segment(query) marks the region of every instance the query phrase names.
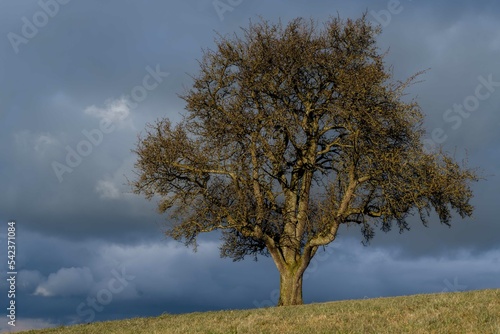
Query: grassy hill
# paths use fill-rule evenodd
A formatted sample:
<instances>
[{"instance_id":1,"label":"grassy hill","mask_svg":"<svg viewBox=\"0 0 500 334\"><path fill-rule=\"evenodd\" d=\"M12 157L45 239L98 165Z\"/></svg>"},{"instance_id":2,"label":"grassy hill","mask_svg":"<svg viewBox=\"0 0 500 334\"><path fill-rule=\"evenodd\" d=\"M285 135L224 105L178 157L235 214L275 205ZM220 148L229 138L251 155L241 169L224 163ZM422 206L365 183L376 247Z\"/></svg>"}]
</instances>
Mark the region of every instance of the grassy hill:
<instances>
[{"instance_id":1,"label":"grassy hill","mask_svg":"<svg viewBox=\"0 0 500 334\"><path fill-rule=\"evenodd\" d=\"M24 332L34 334L48 333L53 334L96 333L212 333L312 333L470 333L500 333L500 289L475 291L370 299L330 302L291 307L209 312L174 315L165 314L158 317L130 319Z\"/></svg>"}]
</instances>

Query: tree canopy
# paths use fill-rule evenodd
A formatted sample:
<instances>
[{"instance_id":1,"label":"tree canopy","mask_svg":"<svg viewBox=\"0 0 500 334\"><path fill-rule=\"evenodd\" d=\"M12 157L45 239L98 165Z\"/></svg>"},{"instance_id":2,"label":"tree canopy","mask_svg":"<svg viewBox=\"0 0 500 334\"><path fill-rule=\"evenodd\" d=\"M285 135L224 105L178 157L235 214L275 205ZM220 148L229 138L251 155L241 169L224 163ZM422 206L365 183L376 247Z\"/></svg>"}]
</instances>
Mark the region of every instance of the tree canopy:
<instances>
[{"instance_id":1,"label":"tree canopy","mask_svg":"<svg viewBox=\"0 0 500 334\"><path fill-rule=\"evenodd\" d=\"M161 213L168 212L172 225L166 233L173 238L194 245L199 233L222 230L221 255L238 261L248 255L271 255L281 275L280 305L302 304L302 275L319 247L332 243L341 225L359 225L366 242L373 238L376 227L388 232L395 223L400 230L409 229L408 217L417 213L424 224L436 213L441 223L450 224L453 211L464 217L472 215L470 183L478 179L474 171L454 161L453 157L443 151L427 152L421 143L424 135L423 115L417 102L404 100L405 89L413 83L418 73L404 82L395 81L375 41L381 29L369 24L365 15L356 20L332 18L321 28L313 21L298 18L285 25L262 20L232 36L218 36L215 50L205 50L199 64L199 73L193 77L193 85L182 97L187 105L182 121L174 125L166 118L150 124L136 146L138 179L133 182L134 190L150 199L158 194L161 198L158 207Z\"/></svg>"}]
</instances>

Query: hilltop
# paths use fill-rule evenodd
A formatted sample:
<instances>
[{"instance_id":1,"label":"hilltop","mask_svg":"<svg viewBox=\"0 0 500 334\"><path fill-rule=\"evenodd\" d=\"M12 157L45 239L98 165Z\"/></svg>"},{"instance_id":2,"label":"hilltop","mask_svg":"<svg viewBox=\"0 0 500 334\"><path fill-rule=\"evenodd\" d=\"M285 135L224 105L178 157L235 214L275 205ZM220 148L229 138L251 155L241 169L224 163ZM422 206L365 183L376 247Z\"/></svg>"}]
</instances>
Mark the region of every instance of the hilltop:
<instances>
[{"instance_id":1,"label":"hilltop","mask_svg":"<svg viewBox=\"0 0 500 334\"><path fill-rule=\"evenodd\" d=\"M328 333L500 333L500 288L474 291L416 295L396 297L330 302L287 307L204 312L176 315L165 314L158 317L140 318L96 323L22 332L28 334L124 333L193 333L301 333L305 334Z\"/></svg>"}]
</instances>

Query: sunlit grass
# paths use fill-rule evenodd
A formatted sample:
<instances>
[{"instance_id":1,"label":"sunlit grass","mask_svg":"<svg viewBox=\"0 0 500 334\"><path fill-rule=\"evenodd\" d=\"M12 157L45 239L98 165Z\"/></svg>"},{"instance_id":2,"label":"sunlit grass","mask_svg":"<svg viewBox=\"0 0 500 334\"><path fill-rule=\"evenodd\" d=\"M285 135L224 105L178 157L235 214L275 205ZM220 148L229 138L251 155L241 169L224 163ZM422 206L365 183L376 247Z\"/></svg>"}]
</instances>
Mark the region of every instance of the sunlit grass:
<instances>
[{"instance_id":1,"label":"sunlit grass","mask_svg":"<svg viewBox=\"0 0 500 334\"><path fill-rule=\"evenodd\" d=\"M342 301L303 305L302 306L194 313L178 315L163 315L158 317L129 319L24 332L35 334L49 333L53 334L58 333L70 334L77 333L239 333L363 333L500 333L500 289L462 292L418 295L398 297Z\"/></svg>"}]
</instances>

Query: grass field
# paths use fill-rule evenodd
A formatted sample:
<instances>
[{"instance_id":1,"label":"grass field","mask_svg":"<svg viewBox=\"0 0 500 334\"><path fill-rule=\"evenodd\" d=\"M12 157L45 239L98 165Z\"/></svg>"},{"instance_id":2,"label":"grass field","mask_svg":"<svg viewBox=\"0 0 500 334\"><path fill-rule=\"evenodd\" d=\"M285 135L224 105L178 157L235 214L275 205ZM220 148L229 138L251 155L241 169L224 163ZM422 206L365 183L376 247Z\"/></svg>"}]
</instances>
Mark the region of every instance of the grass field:
<instances>
[{"instance_id":1,"label":"grass field","mask_svg":"<svg viewBox=\"0 0 500 334\"><path fill-rule=\"evenodd\" d=\"M159 317L139 318L117 321L104 322L49 329L28 331L23 333L40 334L45 333L56 334L91 333L194 333L302 333L306 334L327 333L495 333L500 334L500 289L462 292L418 295L396 297L332 302L289 307L195 313L176 315L165 314Z\"/></svg>"}]
</instances>

